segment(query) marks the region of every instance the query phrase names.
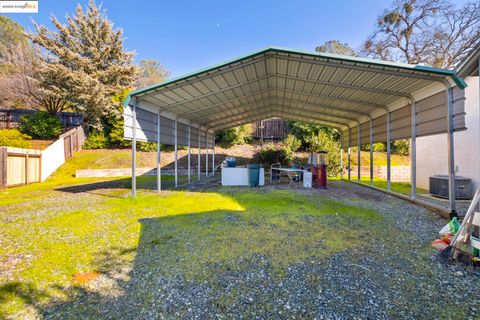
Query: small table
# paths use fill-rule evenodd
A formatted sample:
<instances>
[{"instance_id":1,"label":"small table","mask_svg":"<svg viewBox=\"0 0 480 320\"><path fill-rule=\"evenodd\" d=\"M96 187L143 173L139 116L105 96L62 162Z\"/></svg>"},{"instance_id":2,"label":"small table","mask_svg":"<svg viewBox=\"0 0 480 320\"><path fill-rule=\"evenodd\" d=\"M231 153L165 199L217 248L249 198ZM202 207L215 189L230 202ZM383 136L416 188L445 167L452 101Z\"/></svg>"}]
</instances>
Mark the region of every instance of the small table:
<instances>
[{"instance_id":1,"label":"small table","mask_svg":"<svg viewBox=\"0 0 480 320\"><path fill-rule=\"evenodd\" d=\"M295 178L298 174L299 173L303 174L306 170L302 169L291 168L271 167L270 178L270 183L273 183L273 172L276 171L277 171L280 176L281 171L282 172L286 173L289 179L289 182L288 187L290 187L294 181Z\"/></svg>"}]
</instances>

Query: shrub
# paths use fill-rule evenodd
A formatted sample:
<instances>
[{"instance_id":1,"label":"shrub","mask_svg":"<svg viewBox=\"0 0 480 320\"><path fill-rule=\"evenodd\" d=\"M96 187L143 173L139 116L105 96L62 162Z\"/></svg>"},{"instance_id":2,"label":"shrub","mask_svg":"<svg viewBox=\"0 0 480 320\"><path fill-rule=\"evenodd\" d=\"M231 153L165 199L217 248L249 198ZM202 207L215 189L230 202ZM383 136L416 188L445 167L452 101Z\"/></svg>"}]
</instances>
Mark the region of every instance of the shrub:
<instances>
[{"instance_id":1,"label":"shrub","mask_svg":"<svg viewBox=\"0 0 480 320\"><path fill-rule=\"evenodd\" d=\"M119 119L113 119L109 120L107 124L105 125L104 130L106 136L109 142L109 147L130 147L132 142L128 140L124 140L124 122L123 117Z\"/></svg>"},{"instance_id":2,"label":"shrub","mask_svg":"<svg viewBox=\"0 0 480 320\"><path fill-rule=\"evenodd\" d=\"M374 143L373 146L373 151L376 152L386 152L387 148L386 145L387 144L382 142L380 143Z\"/></svg>"},{"instance_id":3,"label":"shrub","mask_svg":"<svg viewBox=\"0 0 480 320\"><path fill-rule=\"evenodd\" d=\"M22 134L19 130L15 129L0 129L0 146L14 147L21 148L31 148L31 144L28 140L32 138L26 134Z\"/></svg>"},{"instance_id":4,"label":"shrub","mask_svg":"<svg viewBox=\"0 0 480 320\"><path fill-rule=\"evenodd\" d=\"M332 138L333 140L338 141L340 137L339 132L335 129L320 126L320 125L311 124L299 121L289 121L288 125L289 131L294 136L301 141L301 148L305 150L311 150L311 146L310 144L312 136L317 136L321 132L323 132Z\"/></svg>"},{"instance_id":5,"label":"shrub","mask_svg":"<svg viewBox=\"0 0 480 320\"><path fill-rule=\"evenodd\" d=\"M92 130L89 134L83 145L83 149L101 149L110 147L110 144L108 139L105 135L103 131L100 131Z\"/></svg>"},{"instance_id":6,"label":"shrub","mask_svg":"<svg viewBox=\"0 0 480 320\"><path fill-rule=\"evenodd\" d=\"M58 137L62 132L62 124L59 118L46 112L37 112L36 114L23 116L21 118L22 125L20 127L20 131L26 134L35 138L44 139L53 139Z\"/></svg>"},{"instance_id":7,"label":"shrub","mask_svg":"<svg viewBox=\"0 0 480 320\"><path fill-rule=\"evenodd\" d=\"M396 140L391 143L391 150L393 154L401 155L405 156L409 155L410 145L410 143L408 139L402 139L400 140Z\"/></svg>"},{"instance_id":8,"label":"shrub","mask_svg":"<svg viewBox=\"0 0 480 320\"><path fill-rule=\"evenodd\" d=\"M252 126L249 124L227 129L218 131L215 136L215 141L226 146L229 146L243 144L250 142L252 138Z\"/></svg>"},{"instance_id":9,"label":"shrub","mask_svg":"<svg viewBox=\"0 0 480 320\"><path fill-rule=\"evenodd\" d=\"M293 135L289 134L285 140L284 143L285 146L293 152L295 152L299 150L302 145L302 141Z\"/></svg>"},{"instance_id":10,"label":"shrub","mask_svg":"<svg viewBox=\"0 0 480 320\"><path fill-rule=\"evenodd\" d=\"M141 142L137 142L137 148L135 148L139 151L146 152L152 152L157 151L157 144L153 142L147 142L139 141Z\"/></svg>"},{"instance_id":11,"label":"shrub","mask_svg":"<svg viewBox=\"0 0 480 320\"><path fill-rule=\"evenodd\" d=\"M259 152L256 160L264 165L269 167L272 163L279 163L283 165L289 165L293 160L294 155L292 151L283 144L276 144L271 143L263 145Z\"/></svg>"}]
</instances>

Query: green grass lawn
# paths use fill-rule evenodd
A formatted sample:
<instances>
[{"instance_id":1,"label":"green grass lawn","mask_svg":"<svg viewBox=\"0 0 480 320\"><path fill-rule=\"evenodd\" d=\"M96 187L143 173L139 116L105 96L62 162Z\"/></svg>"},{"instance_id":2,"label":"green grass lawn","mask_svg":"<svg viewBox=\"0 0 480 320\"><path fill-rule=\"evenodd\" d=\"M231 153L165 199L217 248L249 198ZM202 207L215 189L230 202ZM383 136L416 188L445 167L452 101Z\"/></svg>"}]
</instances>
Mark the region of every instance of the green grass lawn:
<instances>
[{"instance_id":1,"label":"green grass lawn","mask_svg":"<svg viewBox=\"0 0 480 320\"><path fill-rule=\"evenodd\" d=\"M106 273L118 267L133 268L140 252L154 249L167 267L163 272L180 274L187 279L207 279L216 275L203 272L205 266L219 264L224 271L247 267L238 261L238 257L250 258L259 255L268 257L273 272L281 276L289 265L307 259L321 259L333 253L357 247L362 243L363 231L382 219L377 212L326 199L321 200L285 191L261 192L244 189L234 190L222 187L215 192L166 191L160 194L141 189L137 199L130 198L130 179L112 179L108 181L88 178L77 179L72 176L77 168L84 166L85 155L69 161L44 183L8 189L0 191L0 267L0 317L22 318L40 314L49 304L72 300L77 287L83 286L73 281L73 274L93 272ZM154 183L154 177L138 177L139 189ZM321 242L323 250L316 249ZM146 263L156 264L155 259ZM173 177L164 177L167 181Z\"/></svg>"},{"instance_id":2,"label":"green grass lawn","mask_svg":"<svg viewBox=\"0 0 480 320\"><path fill-rule=\"evenodd\" d=\"M79 284L72 279L74 274L94 272L102 274L118 273L127 284L130 272L141 274L159 273L167 277L181 277L193 282L214 281L224 273L247 270L251 261L264 256L270 272L280 278L287 272L288 267L305 261L326 259L334 253L360 248L365 238L405 237L404 232L396 228L376 211L354 204L355 199L329 199L319 196L311 197L286 190L268 191L264 189L232 188L217 188L212 192L165 191L160 194L143 189L155 185L155 177L138 177L139 195L136 199L130 198L130 179L79 179L72 177L75 170L91 164L95 159L86 160L90 155L85 153L70 160L44 183L9 189L0 192L0 318L25 318L38 316L54 304L73 302L80 292L88 291L88 284ZM149 291L137 286L133 291L142 299L149 299ZM87 307L73 305L79 316L93 311ZM394 183L394 189L406 191L406 185ZM232 297L221 296L221 303L228 304ZM376 180L374 185L381 186L383 182ZM168 182L173 177L163 177Z\"/></svg>"},{"instance_id":3,"label":"green grass lawn","mask_svg":"<svg viewBox=\"0 0 480 320\"><path fill-rule=\"evenodd\" d=\"M246 267L238 263L237 258L261 255L269 258L272 270L280 276L290 264L309 259L320 259L333 253L359 246L362 241L363 231L383 219L375 212L326 199L319 201L311 197L296 195L288 191L260 192L253 193L248 189L235 192L225 188L213 193L167 192L160 194L142 191L137 199L128 198L129 190L124 188L96 190L91 193L72 193L53 190L59 186L50 180L48 186L40 185L17 188L0 194L2 231L0 261L5 271L0 275L0 316L20 316L37 312L52 302L68 301L77 284L72 281L72 276L77 273L97 272L105 273L121 266L131 267L140 250L158 250L159 257L167 265L176 267L163 270L166 274L173 272L189 279L204 280L215 275L203 272L205 265L220 264L225 271ZM323 250L314 249L318 243L322 243ZM38 187L43 192L32 197ZM17 200L5 205L13 195Z\"/></svg>"},{"instance_id":4,"label":"green grass lawn","mask_svg":"<svg viewBox=\"0 0 480 320\"><path fill-rule=\"evenodd\" d=\"M411 184L408 182L391 182L391 191L410 196L411 192ZM374 178L373 180L373 184L375 187L380 188L386 190L387 188L387 180L378 178ZM428 194L429 192L428 190L420 188L417 187L417 194ZM371 180L367 177L362 177L361 179L361 183L364 184L369 185Z\"/></svg>"}]
</instances>

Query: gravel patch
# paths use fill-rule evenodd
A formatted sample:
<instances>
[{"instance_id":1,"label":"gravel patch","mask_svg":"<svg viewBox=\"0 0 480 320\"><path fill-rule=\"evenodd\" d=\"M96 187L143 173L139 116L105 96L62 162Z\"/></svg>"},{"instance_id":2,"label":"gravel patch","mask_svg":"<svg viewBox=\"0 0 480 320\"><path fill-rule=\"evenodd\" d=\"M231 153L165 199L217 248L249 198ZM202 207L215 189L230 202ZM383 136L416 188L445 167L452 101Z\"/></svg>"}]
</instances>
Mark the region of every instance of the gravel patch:
<instances>
[{"instance_id":1,"label":"gravel patch","mask_svg":"<svg viewBox=\"0 0 480 320\"><path fill-rule=\"evenodd\" d=\"M318 197L318 201L329 199L364 208L375 209L386 219L377 228L391 227L400 231L392 235L387 228L383 237L379 238L365 236L364 245L358 248L333 254L323 260L313 259L290 265L281 276L271 271L269 258L263 256L237 257L236 264L243 266L239 270L225 271L222 265L211 264L203 272L215 275L199 281L185 278L176 265L165 266L161 261L152 261L152 256L148 251L138 255L131 269L118 269L106 273L83 288L72 289L77 298L72 302L57 305L43 312L43 316L48 319L80 318L87 319L308 319L436 319L454 318L477 319L480 302L480 291L479 270L458 264L444 266L439 262L429 248L430 242L436 238L438 231L447 221L429 210L398 198L353 184L341 182L332 182L328 190L316 190L295 189L291 191ZM190 187L190 191L213 191L219 188L214 178ZM257 191L262 192L285 188L285 186L268 186ZM239 217L228 214L224 219L227 223L235 223ZM311 217L306 215L303 219L308 222ZM400 240L398 234L405 235ZM169 267L168 274L163 271Z\"/></svg>"}]
</instances>

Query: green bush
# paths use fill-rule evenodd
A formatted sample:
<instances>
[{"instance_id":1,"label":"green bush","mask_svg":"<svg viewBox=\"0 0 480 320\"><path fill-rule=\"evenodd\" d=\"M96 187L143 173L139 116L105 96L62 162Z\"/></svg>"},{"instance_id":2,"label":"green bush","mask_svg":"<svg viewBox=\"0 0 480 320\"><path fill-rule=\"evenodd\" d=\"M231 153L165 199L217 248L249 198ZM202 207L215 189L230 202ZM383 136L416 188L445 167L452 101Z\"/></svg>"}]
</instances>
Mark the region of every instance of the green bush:
<instances>
[{"instance_id":1,"label":"green bush","mask_svg":"<svg viewBox=\"0 0 480 320\"><path fill-rule=\"evenodd\" d=\"M100 131L92 130L88 135L88 136L83 145L83 149L102 149L110 147L110 143L104 132Z\"/></svg>"},{"instance_id":2,"label":"green bush","mask_svg":"<svg viewBox=\"0 0 480 320\"><path fill-rule=\"evenodd\" d=\"M302 145L302 141L293 135L289 134L285 140L284 143L285 146L293 152L295 152L299 150Z\"/></svg>"},{"instance_id":3,"label":"green bush","mask_svg":"<svg viewBox=\"0 0 480 320\"><path fill-rule=\"evenodd\" d=\"M31 142L27 140L31 139L31 137L25 134L22 134L19 130L15 129L0 129L0 146L12 147L23 148L31 148Z\"/></svg>"},{"instance_id":4,"label":"green bush","mask_svg":"<svg viewBox=\"0 0 480 320\"><path fill-rule=\"evenodd\" d=\"M135 148L139 151L146 152L152 152L157 151L157 144L153 142L147 142L139 141L141 142L137 142L137 148Z\"/></svg>"},{"instance_id":5,"label":"green bush","mask_svg":"<svg viewBox=\"0 0 480 320\"><path fill-rule=\"evenodd\" d=\"M269 143L264 145L263 145L256 158L256 161L259 162L268 167L274 163L279 163L283 165L290 165L293 160L294 154L289 148L282 144L277 144Z\"/></svg>"},{"instance_id":6,"label":"green bush","mask_svg":"<svg viewBox=\"0 0 480 320\"><path fill-rule=\"evenodd\" d=\"M410 147L410 143L408 139L402 139L400 140L396 140L391 143L391 150L392 154L395 154L405 156L409 155Z\"/></svg>"},{"instance_id":7,"label":"green bush","mask_svg":"<svg viewBox=\"0 0 480 320\"><path fill-rule=\"evenodd\" d=\"M387 144L382 142L380 143L374 143L373 146L373 151L376 152L386 152L387 148L386 145Z\"/></svg>"},{"instance_id":8,"label":"green bush","mask_svg":"<svg viewBox=\"0 0 480 320\"><path fill-rule=\"evenodd\" d=\"M316 125L298 121L289 121L288 124L289 132L301 141L301 148L305 150L311 150L311 146L310 144L312 136L317 136L321 132L325 133L333 139L333 140L338 141L340 137L340 133L335 129L319 126L321 125Z\"/></svg>"},{"instance_id":9,"label":"green bush","mask_svg":"<svg viewBox=\"0 0 480 320\"><path fill-rule=\"evenodd\" d=\"M31 115L22 116L21 119L22 124L20 127L21 132L30 136L34 138L45 139L52 139L57 138L62 132L62 124L59 118L46 112L38 112Z\"/></svg>"},{"instance_id":10,"label":"green bush","mask_svg":"<svg viewBox=\"0 0 480 320\"><path fill-rule=\"evenodd\" d=\"M218 131L215 135L215 141L220 144L227 146L238 145L244 144L250 142L252 139L252 126L249 124L244 125L232 128L222 130Z\"/></svg>"},{"instance_id":11,"label":"green bush","mask_svg":"<svg viewBox=\"0 0 480 320\"><path fill-rule=\"evenodd\" d=\"M123 117L119 119L111 119L106 123L104 131L105 135L109 142L109 146L118 148L125 147L131 147L131 141L124 139L124 122Z\"/></svg>"}]
</instances>

